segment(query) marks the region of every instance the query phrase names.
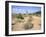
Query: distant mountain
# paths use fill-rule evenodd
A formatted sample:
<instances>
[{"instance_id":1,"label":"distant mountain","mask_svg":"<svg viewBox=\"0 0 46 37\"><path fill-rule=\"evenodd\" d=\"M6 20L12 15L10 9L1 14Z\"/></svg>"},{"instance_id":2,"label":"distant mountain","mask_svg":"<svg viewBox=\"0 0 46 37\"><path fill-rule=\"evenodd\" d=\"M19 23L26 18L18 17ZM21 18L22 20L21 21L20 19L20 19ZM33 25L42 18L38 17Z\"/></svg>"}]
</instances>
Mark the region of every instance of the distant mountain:
<instances>
[{"instance_id":1,"label":"distant mountain","mask_svg":"<svg viewBox=\"0 0 46 37\"><path fill-rule=\"evenodd\" d=\"M25 13L17 13L20 14L41 14L41 11L33 12L35 13L28 13L28 11ZM18 14L16 13L12 13L12 15Z\"/></svg>"},{"instance_id":2,"label":"distant mountain","mask_svg":"<svg viewBox=\"0 0 46 37\"><path fill-rule=\"evenodd\" d=\"M41 14L41 11L37 11L39 12L35 12L34 14Z\"/></svg>"}]
</instances>

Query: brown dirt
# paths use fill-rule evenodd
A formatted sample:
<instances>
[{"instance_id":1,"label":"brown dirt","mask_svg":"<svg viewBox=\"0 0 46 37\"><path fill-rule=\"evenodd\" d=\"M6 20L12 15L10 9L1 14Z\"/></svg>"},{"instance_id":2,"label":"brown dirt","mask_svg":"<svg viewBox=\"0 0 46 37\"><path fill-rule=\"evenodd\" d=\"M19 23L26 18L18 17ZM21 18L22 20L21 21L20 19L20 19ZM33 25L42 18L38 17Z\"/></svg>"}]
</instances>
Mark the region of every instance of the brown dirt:
<instances>
[{"instance_id":1,"label":"brown dirt","mask_svg":"<svg viewBox=\"0 0 46 37\"><path fill-rule=\"evenodd\" d=\"M25 22L16 22L16 19L15 18L13 20L14 21L14 25L12 25L12 29L13 31L21 31L21 30L26 30L24 29L24 25L29 22L28 21L30 19L30 20L33 20L31 22L33 24L33 27L32 30L39 30L40 29L40 25L39 26L41 19L39 16L33 16L31 18L29 16L28 17L24 17L24 20L21 20ZM31 19L31 18L33 18ZM12 23L13 23L13 22Z\"/></svg>"}]
</instances>

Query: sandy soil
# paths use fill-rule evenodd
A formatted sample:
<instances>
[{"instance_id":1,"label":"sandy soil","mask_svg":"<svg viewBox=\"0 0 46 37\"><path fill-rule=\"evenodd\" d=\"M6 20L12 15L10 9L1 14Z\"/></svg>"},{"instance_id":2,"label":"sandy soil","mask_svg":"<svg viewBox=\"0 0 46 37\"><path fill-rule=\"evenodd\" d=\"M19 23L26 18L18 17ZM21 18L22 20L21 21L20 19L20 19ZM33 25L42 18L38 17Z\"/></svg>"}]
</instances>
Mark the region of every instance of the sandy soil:
<instances>
[{"instance_id":1,"label":"sandy soil","mask_svg":"<svg viewBox=\"0 0 46 37\"><path fill-rule=\"evenodd\" d=\"M25 30L25 24L29 22L28 20L33 20L30 22L34 25L33 26L32 30L39 30L40 28L40 24L41 18L38 16L30 16L32 17L27 16L29 17L24 17L24 21L23 19L22 22L17 22L16 20L18 19L14 18L12 22L13 23L15 24L13 25L12 26L12 30L14 31L18 31Z\"/></svg>"}]
</instances>

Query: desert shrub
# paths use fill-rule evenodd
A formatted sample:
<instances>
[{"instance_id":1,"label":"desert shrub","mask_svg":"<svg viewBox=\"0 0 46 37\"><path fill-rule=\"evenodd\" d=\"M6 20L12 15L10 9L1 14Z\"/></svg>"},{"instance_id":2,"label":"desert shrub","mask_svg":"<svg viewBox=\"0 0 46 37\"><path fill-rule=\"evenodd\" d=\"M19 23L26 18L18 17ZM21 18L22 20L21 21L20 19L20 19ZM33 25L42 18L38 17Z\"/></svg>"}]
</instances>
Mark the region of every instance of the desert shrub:
<instances>
[{"instance_id":1,"label":"desert shrub","mask_svg":"<svg viewBox=\"0 0 46 37\"><path fill-rule=\"evenodd\" d=\"M21 14L17 14L16 18L20 19L24 19L24 18Z\"/></svg>"},{"instance_id":2,"label":"desert shrub","mask_svg":"<svg viewBox=\"0 0 46 37\"><path fill-rule=\"evenodd\" d=\"M33 24L31 23L28 23L27 25L26 23L24 27L26 29L24 30L31 29L33 28Z\"/></svg>"},{"instance_id":3,"label":"desert shrub","mask_svg":"<svg viewBox=\"0 0 46 37\"><path fill-rule=\"evenodd\" d=\"M40 24L39 24L40 26L42 25Z\"/></svg>"},{"instance_id":4,"label":"desert shrub","mask_svg":"<svg viewBox=\"0 0 46 37\"><path fill-rule=\"evenodd\" d=\"M15 25L13 22L12 25Z\"/></svg>"}]
</instances>

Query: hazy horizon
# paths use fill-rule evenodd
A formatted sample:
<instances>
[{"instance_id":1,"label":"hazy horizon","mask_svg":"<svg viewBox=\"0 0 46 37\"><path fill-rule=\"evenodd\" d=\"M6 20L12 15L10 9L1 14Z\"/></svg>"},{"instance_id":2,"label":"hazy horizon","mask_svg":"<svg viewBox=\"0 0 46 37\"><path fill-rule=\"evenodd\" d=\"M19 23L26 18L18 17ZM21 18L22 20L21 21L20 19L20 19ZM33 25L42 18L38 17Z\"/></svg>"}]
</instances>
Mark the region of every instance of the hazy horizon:
<instances>
[{"instance_id":1,"label":"hazy horizon","mask_svg":"<svg viewBox=\"0 0 46 37\"><path fill-rule=\"evenodd\" d=\"M18 6L12 5L12 13L16 13L17 14L22 13L23 14L27 12L30 13L34 13L40 11L41 11L41 7L31 6Z\"/></svg>"}]
</instances>

